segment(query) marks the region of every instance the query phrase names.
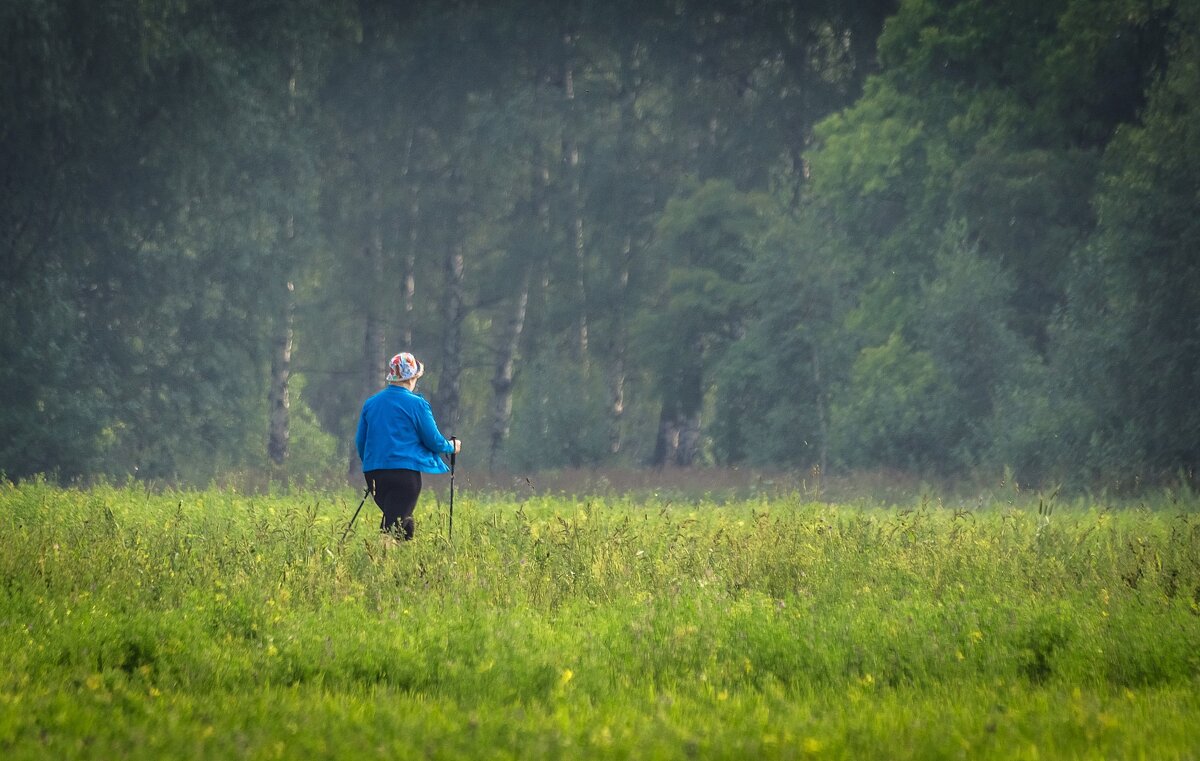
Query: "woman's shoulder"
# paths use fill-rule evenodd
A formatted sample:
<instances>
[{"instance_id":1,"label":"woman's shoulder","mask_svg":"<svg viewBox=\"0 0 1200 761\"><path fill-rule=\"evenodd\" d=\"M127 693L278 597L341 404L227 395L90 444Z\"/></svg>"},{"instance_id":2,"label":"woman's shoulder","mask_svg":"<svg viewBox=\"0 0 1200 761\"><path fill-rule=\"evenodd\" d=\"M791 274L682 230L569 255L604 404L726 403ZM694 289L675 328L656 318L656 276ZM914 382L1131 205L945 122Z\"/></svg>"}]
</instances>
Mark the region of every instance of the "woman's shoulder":
<instances>
[{"instance_id":1,"label":"woman's shoulder","mask_svg":"<svg viewBox=\"0 0 1200 761\"><path fill-rule=\"evenodd\" d=\"M430 409L430 403L421 395L406 389L401 389L401 393L395 394L398 398L399 403L419 408Z\"/></svg>"}]
</instances>

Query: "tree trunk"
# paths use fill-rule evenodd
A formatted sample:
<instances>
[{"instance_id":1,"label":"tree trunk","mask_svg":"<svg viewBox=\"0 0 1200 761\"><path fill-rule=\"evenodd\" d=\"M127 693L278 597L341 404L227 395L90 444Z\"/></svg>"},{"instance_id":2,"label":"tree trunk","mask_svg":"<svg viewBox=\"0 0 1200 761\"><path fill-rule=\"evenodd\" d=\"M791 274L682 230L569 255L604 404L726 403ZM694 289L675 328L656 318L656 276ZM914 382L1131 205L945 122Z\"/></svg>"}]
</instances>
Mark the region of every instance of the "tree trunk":
<instances>
[{"instance_id":1,"label":"tree trunk","mask_svg":"<svg viewBox=\"0 0 1200 761\"><path fill-rule=\"evenodd\" d=\"M462 326L465 316L464 301L465 243L460 240L453 245L444 262L446 280L443 305L443 335L442 358L437 396L439 411L439 424L445 432L454 430L459 421L461 397L461 375L463 366L462 347Z\"/></svg>"},{"instance_id":2,"label":"tree trunk","mask_svg":"<svg viewBox=\"0 0 1200 761\"><path fill-rule=\"evenodd\" d=\"M633 235L627 232L623 242L618 274L611 358L613 366L608 374L610 397L609 447L611 455L619 454L622 448L626 385L626 358L628 338L629 282L633 260ZM623 48L620 60L620 79L618 139L620 155L628 157L633 156L636 115L635 106L642 83L637 44L631 44ZM637 215L627 214L627 220Z\"/></svg>"},{"instance_id":3,"label":"tree trunk","mask_svg":"<svg viewBox=\"0 0 1200 761\"><path fill-rule=\"evenodd\" d=\"M382 291L384 280L384 245L381 219L375 218L372 222L367 249L367 275L365 327L362 363L362 389L364 398L372 394L381 387L381 374L387 362L384 310L380 307L385 301ZM377 189L371 193L371 201L375 210L379 210L380 194Z\"/></svg>"},{"instance_id":4,"label":"tree trunk","mask_svg":"<svg viewBox=\"0 0 1200 761\"><path fill-rule=\"evenodd\" d=\"M812 349L812 357L814 384L816 391L816 407L819 429L818 433L819 437L818 463L819 471L823 475L827 470L828 426L828 417L825 392L822 383L820 357L819 349L814 345Z\"/></svg>"},{"instance_id":5,"label":"tree trunk","mask_svg":"<svg viewBox=\"0 0 1200 761\"><path fill-rule=\"evenodd\" d=\"M701 417L699 408L693 409L686 409L679 399L665 401L661 412L655 450L651 463L655 467L661 468L668 464L686 468L694 465L699 453L701 433Z\"/></svg>"},{"instance_id":6,"label":"tree trunk","mask_svg":"<svg viewBox=\"0 0 1200 761\"><path fill-rule=\"evenodd\" d=\"M285 289L272 338L271 377L268 398L269 407L268 458L277 467L283 467L289 454L290 434L290 402L289 391L291 358L293 346L295 301L295 291L292 276L295 236L295 215L290 211L283 218L283 234L278 254L285 266ZM290 63L290 73L287 85L288 95L287 120L294 123L296 115L297 80L300 68L298 51L293 51Z\"/></svg>"},{"instance_id":7,"label":"tree trunk","mask_svg":"<svg viewBox=\"0 0 1200 761\"><path fill-rule=\"evenodd\" d=\"M618 277L618 292L614 322L613 350L611 356L611 366L606 370L610 384L610 417L609 446L611 454L619 454L622 444L622 428L624 415L626 370L627 327L625 311L627 307L627 295L632 254L632 239L630 235L625 235L620 269Z\"/></svg>"},{"instance_id":8,"label":"tree trunk","mask_svg":"<svg viewBox=\"0 0 1200 761\"><path fill-rule=\"evenodd\" d=\"M293 344L293 328L295 307L294 284L287 281L283 307L279 316L272 341L271 383L269 393L269 422L268 455L272 463L281 467L285 462L289 452L290 426L289 411L290 406L289 393L290 367Z\"/></svg>"},{"instance_id":9,"label":"tree trunk","mask_svg":"<svg viewBox=\"0 0 1200 761\"><path fill-rule=\"evenodd\" d=\"M521 278L519 291L515 298L512 312L497 343L500 348L494 375L491 383L494 393L494 402L489 455L489 471L494 470L497 454L503 442L509 436L512 408L514 367L525 319L529 296L530 284L529 270L525 269Z\"/></svg>"},{"instance_id":10,"label":"tree trunk","mask_svg":"<svg viewBox=\"0 0 1200 761\"><path fill-rule=\"evenodd\" d=\"M661 411L658 436L652 464L658 467L671 464L681 467L691 467L698 457L701 432L701 415L704 393L701 362L694 366L677 368L678 375L668 378L663 385L663 406ZM705 355L703 339L696 339L692 357L700 358Z\"/></svg>"},{"instance_id":11,"label":"tree trunk","mask_svg":"<svg viewBox=\"0 0 1200 761\"><path fill-rule=\"evenodd\" d=\"M403 313L404 317L401 337L405 351L411 351L413 343L413 324L415 316L415 276L418 236L418 221L420 213L420 186L414 181L410 181L412 192L409 208L407 241L408 245L403 261ZM406 142L405 156L400 175L405 178L409 177L416 131L410 128ZM398 229L396 240L402 239Z\"/></svg>"},{"instance_id":12,"label":"tree trunk","mask_svg":"<svg viewBox=\"0 0 1200 761\"><path fill-rule=\"evenodd\" d=\"M572 219L569 238L572 242L575 267L575 287L578 312L577 319L577 346L578 358L585 377L590 373L589 352L589 329L587 309L586 268L585 244L581 174L582 170L580 146L578 140L579 130L574 82L574 52L575 36L569 33L564 36L567 46L566 62L564 66L564 87L567 104L567 117L565 121L564 158L570 178L570 192Z\"/></svg>"},{"instance_id":13,"label":"tree trunk","mask_svg":"<svg viewBox=\"0 0 1200 761\"><path fill-rule=\"evenodd\" d=\"M589 344L589 328L587 308L588 301L585 277L586 261L585 257L582 209L582 205L579 199L578 178L573 183L576 202L576 212L574 228L576 275L576 290L578 314L578 341L577 348L584 377L590 375Z\"/></svg>"},{"instance_id":14,"label":"tree trunk","mask_svg":"<svg viewBox=\"0 0 1200 761\"><path fill-rule=\"evenodd\" d=\"M683 414L679 422L679 442L676 454L676 465L686 468L694 465L699 454L701 431L701 418L699 409Z\"/></svg>"},{"instance_id":15,"label":"tree trunk","mask_svg":"<svg viewBox=\"0 0 1200 761\"><path fill-rule=\"evenodd\" d=\"M411 208L409 235L409 247L404 258L403 269L404 292L403 297L404 323L402 336L405 350L411 351L413 340L413 325L415 317L415 275L417 242L418 236L416 222L419 212L419 200L414 199Z\"/></svg>"},{"instance_id":16,"label":"tree trunk","mask_svg":"<svg viewBox=\"0 0 1200 761\"><path fill-rule=\"evenodd\" d=\"M382 386L388 356L386 352L385 322L381 313L382 296L380 292L384 273L382 223L377 219L373 219L369 238L364 250L365 257L363 297L364 304L362 353L360 359L360 398L364 400L378 391ZM361 464L356 450L352 449L350 455L349 471L351 478L355 477ZM370 196L374 208L378 209L380 195L377 189Z\"/></svg>"},{"instance_id":17,"label":"tree trunk","mask_svg":"<svg viewBox=\"0 0 1200 761\"><path fill-rule=\"evenodd\" d=\"M384 327L383 321L373 311L369 309L364 325L364 337L362 361L361 390L361 395L364 399L380 390L385 373L387 360Z\"/></svg>"},{"instance_id":18,"label":"tree trunk","mask_svg":"<svg viewBox=\"0 0 1200 761\"><path fill-rule=\"evenodd\" d=\"M656 438L655 449L651 459L651 465L660 469L675 461L679 447L678 405L676 400L664 400L660 415Z\"/></svg>"},{"instance_id":19,"label":"tree trunk","mask_svg":"<svg viewBox=\"0 0 1200 761\"><path fill-rule=\"evenodd\" d=\"M402 320L399 330L399 345L395 351L412 351L415 317L415 282L418 238L419 238L416 221L420 210L419 200L415 197L410 206L407 233L403 229L403 221L397 217L393 228L395 241L408 240L400 261L400 272L402 307ZM387 294L380 295L386 304L389 300Z\"/></svg>"}]
</instances>

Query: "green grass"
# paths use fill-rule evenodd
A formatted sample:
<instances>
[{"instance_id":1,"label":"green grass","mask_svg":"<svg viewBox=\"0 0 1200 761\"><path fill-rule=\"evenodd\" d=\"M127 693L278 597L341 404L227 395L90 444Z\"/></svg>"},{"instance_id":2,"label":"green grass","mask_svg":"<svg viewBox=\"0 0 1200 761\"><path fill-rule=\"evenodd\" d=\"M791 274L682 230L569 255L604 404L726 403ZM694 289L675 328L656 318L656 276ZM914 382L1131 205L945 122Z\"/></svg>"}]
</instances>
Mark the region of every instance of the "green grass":
<instances>
[{"instance_id":1,"label":"green grass","mask_svg":"<svg viewBox=\"0 0 1200 761\"><path fill-rule=\"evenodd\" d=\"M1200 758L1200 502L1193 494L1115 510L1082 501L1047 510L1036 502L975 503L970 510L928 502L908 507L834 506L789 499L672 505L642 500L457 498L453 546L442 532L445 516L432 492L422 499L416 542L395 546L374 535L371 505L344 547L337 541L358 500L352 493L254 497L223 491L152 494L132 488L62 489L33 483L0 486L0 758L570 758Z\"/></svg>"}]
</instances>

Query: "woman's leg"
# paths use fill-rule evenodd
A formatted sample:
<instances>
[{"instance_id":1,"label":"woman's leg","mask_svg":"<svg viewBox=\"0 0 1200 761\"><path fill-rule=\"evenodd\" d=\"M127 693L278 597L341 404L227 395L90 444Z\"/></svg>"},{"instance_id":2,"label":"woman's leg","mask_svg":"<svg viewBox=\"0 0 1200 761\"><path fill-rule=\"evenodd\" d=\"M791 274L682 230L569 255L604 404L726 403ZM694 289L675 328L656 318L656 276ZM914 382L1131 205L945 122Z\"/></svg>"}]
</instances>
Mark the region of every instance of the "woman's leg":
<instances>
[{"instance_id":1,"label":"woman's leg","mask_svg":"<svg viewBox=\"0 0 1200 761\"><path fill-rule=\"evenodd\" d=\"M397 473L400 486L397 490L396 503L397 515L406 540L411 540L415 532L415 524L413 515L422 487L422 481L420 472L411 470L398 470Z\"/></svg>"},{"instance_id":2,"label":"woman's leg","mask_svg":"<svg viewBox=\"0 0 1200 761\"><path fill-rule=\"evenodd\" d=\"M365 473L368 483L373 485L374 500L382 512L380 530L386 532L395 532L398 523L405 539L412 539L415 528L412 516L421 490L422 483L420 472L402 469L383 469Z\"/></svg>"},{"instance_id":3,"label":"woman's leg","mask_svg":"<svg viewBox=\"0 0 1200 761\"><path fill-rule=\"evenodd\" d=\"M389 470L372 470L364 473L364 478L375 503L381 511L380 531L385 531L389 530L387 508L386 510L387 499L386 495L391 491L389 474Z\"/></svg>"}]
</instances>

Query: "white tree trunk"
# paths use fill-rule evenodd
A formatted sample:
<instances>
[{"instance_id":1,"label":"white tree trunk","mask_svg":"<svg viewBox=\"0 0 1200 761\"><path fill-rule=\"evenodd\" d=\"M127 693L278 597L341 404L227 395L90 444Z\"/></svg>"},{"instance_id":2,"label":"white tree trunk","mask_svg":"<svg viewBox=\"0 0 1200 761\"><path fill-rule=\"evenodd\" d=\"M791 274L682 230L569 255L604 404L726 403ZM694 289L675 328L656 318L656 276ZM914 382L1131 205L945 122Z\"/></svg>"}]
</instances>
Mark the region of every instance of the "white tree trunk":
<instances>
[{"instance_id":1,"label":"white tree trunk","mask_svg":"<svg viewBox=\"0 0 1200 761\"><path fill-rule=\"evenodd\" d=\"M277 466L282 466L288 457L290 436L290 402L289 395L290 367L293 344L293 330L295 303L293 282L287 282L282 311L278 318L272 342L271 380L269 394L269 422L268 457Z\"/></svg>"},{"instance_id":2,"label":"white tree trunk","mask_svg":"<svg viewBox=\"0 0 1200 761\"><path fill-rule=\"evenodd\" d=\"M612 454L618 454L622 446L622 432L625 403L627 328L625 312L627 305L627 295L632 254L632 236L626 235L624 239L620 271L618 277L618 287L611 366L606 370L610 384L610 416L609 447Z\"/></svg>"},{"instance_id":3,"label":"white tree trunk","mask_svg":"<svg viewBox=\"0 0 1200 761\"><path fill-rule=\"evenodd\" d=\"M445 260L445 289L443 307L443 335L442 358L437 396L440 416L438 423L446 434L453 432L459 421L461 398L461 375L463 367L462 346L462 327L465 316L464 299L465 259L464 242L460 240L452 247Z\"/></svg>"},{"instance_id":4,"label":"white tree trunk","mask_svg":"<svg viewBox=\"0 0 1200 761\"><path fill-rule=\"evenodd\" d=\"M491 384L494 392L493 414L489 452L489 470L493 470L500 447L509 434L512 411L514 370L527 310L530 286L530 272L525 268L510 315L497 342L499 349L495 371Z\"/></svg>"}]
</instances>

